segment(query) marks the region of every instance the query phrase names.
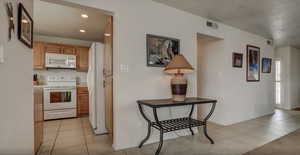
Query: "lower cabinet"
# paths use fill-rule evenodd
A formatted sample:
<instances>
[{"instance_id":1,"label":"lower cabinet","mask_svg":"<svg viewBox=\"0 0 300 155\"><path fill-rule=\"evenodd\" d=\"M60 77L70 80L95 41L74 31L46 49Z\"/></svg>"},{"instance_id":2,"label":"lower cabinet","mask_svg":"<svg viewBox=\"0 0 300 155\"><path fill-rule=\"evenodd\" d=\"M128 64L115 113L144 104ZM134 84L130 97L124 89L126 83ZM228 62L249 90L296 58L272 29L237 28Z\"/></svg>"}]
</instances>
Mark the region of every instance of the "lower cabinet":
<instances>
[{"instance_id":1,"label":"lower cabinet","mask_svg":"<svg viewBox=\"0 0 300 155\"><path fill-rule=\"evenodd\" d=\"M84 115L88 115L89 113L89 96L87 87L78 87L77 90L77 116L79 117Z\"/></svg>"}]
</instances>

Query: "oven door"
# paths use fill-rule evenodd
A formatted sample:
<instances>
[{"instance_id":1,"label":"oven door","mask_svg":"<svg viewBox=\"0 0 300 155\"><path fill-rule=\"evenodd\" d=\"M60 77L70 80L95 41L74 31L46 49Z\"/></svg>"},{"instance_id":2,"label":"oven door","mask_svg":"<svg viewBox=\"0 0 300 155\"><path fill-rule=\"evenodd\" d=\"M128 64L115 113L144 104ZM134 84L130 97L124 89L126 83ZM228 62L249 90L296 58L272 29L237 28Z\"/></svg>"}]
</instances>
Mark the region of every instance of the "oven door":
<instances>
[{"instance_id":1,"label":"oven door","mask_svg":"<svg viewBox=\"0 0 300 155\"><path fill-rule=\"evenodd\" d=\"M67 109L76 108L76 88L44 88L44 110L50 110Z\"/></svg>"}]
</instances>

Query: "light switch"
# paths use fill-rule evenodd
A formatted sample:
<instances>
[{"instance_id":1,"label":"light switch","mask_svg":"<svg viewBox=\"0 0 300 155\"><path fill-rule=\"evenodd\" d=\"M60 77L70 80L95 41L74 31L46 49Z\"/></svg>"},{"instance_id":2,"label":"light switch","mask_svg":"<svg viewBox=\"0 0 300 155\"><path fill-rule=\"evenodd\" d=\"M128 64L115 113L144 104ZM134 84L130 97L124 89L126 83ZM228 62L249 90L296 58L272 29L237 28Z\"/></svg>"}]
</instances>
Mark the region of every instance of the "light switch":
<instances>
[{"instance_id":1,"label":"light switch","mask_svg":"<svg viewBox=\"0 0 300 155\"><path fill-rule=\"evenodd\" d=\"M4 46L2 45L0 45L0 64L3 63L4 63Z\"/></svg>"}]
</instances>

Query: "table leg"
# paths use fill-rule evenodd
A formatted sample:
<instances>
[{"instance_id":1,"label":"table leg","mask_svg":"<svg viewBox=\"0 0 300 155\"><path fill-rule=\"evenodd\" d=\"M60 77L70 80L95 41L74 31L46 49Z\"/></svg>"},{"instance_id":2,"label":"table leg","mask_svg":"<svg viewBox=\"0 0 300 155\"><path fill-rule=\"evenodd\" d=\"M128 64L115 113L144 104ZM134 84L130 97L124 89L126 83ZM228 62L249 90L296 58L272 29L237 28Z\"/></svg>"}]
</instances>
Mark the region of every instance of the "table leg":
<instances>
[{"instance_id":1,"label":"table leg","mask_svg":"<svg viewBox=\"0 0 300 155\"><path fill-rule=\"evenodd\" d=\"M163 128L159 121L156 108L153 108L153 112L155 120L158 125L160 129L160 140L158 148L155 154L155 155L159 155L163 145L163 135L164 133Z\"/></svg>"},{"instance_id":2,"label":"table leg","mask_svg":"<svg viewBox=\"0 0 300 155\"><path fill-rule=\"evenodd\" d=\"M160 140L158 148L155 154L155 155L159 155L163 145L163 132L161 129L160 134Z\"/></svg>"},{"instance_id":3,"label":"table leg","mask_svg":"<svg viewBox=\"0 0 300 155\"><path fill-rule=\"evenodd\" d=\"M148 130L147 135L142 141L139 146L140 149L149 138L151 133L151 124L148 123Z\"/></svg>"},{"instance_id":4,"label":"table leg","mask_svg":"<svg viewBox=\"0 0 300 155\"><path fill-rule=\"evenodd\" d=\"M194 135L194 133L191 127L191 122L192 116L194 109L194 103L191 108L191 110L189 116L190 121L189 122L189 128L192 135Z\"/></svg>"},{"instance_id":5,"label":"table leg","mask_svg":"<svg viewBox=\"0 0 300 155\"><path fill-rule=\"evenodd\" d=\"M144 113L142 106L140 104L138 105L141 115L142 113L143 118L148 122L148 130L147 135L142 141L139 146L140 149L149 138L151 133L151 122L146 116Z\"/></svg>"},{"instance_id":6,"label":"table leg","mask_svg":"<svg viewBox=\"0 0 300 155\"><path fill-rule=\"evenodd\" d=\"M205 118L204 121L204 126L203 127L204 131L204 135L208 138L212 145L213 143L214 145L214 140L213 142L212 138L210 138L207 132L207 121L211 116L214 111L216 104L217 103L213 103L212 107L209 113Z\"/></svg>"}]
</instances>

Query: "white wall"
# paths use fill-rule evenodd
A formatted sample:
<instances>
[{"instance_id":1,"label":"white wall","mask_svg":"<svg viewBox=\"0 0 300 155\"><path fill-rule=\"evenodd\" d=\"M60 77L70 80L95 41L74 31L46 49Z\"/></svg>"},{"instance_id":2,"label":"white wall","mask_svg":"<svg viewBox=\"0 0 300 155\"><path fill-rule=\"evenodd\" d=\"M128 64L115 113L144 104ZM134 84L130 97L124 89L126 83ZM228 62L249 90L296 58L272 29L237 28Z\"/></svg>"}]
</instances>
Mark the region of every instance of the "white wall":
<instances>
[{"instance_id":1,"label":"white wall","mask_svg":"<svg viewBox=\"0 0 300 155\"><path fill-rule=\"evenodd\" d=\"M282 48L277 48L275 54L277 59L281 60L281 91L281 105L278 105L278 107L289 110L300 107L300 96L299 98L300 90L300 70L299 72L300 64L300 50L292 47L280 47Z\"/></svg>"},{"instance_id":2,"label":"white wall","mask_svg":"<svg viewBox=\"0 0 300 155\"><path fill-rule=\"evenodd\" d=\"M260 37L239 31L233 31L226 37L230 37L233 39L225 39L226 48L224 49L225 54L224 61L225 59L223 81L224 85L224 103L226 106L227 115L223 116L224 121L223 124L227 125L251 119L259 117L265 115L273 113L274 111L275 98L274 93L274 69L270 74L262 73L260 75L260 82L246 82L246 68L247 58L246 45L252 45L260 47L260 64L263 57L270 58L274 59L274 47L270 46L266 44L266 40ZM232 52L243 53L243 68L232 68ZM261 65L260 68L261 71Z\"/></svg>"},{"instance_id":3,"label":"white wall","mask_svg":"<svg viewBox=\"0 0 300 155\"><path fill-rule=\"evenodd\" d=\"M220 24L218 30L210 29L205 26L206 19L148 0L92 0L88 1L84 0L67 0L67 1L76 3L109 11L114 13L114 113L114 148L120 149L137 146L146 133L146 124L139 112L137 107L136 100L140 99L161 98L170 97L169 81L170 77L163 74L163 68L152 68L146 66L146 34L155 34L177 38L181 40L181 52L196 69L197 65L197 33L203 33L226 40L224 51L230 53L234 51L245 50L245 44L253 44L262 47L262 55L267 55L272 57L273 53L272 49L265 46L266 39L222 24ZM245 73L231 69L231 56L222 58L225 59L224 69L229 69L223 74L232 74L234 78L225 77L234 87L226 85L226 89L233 89L244 90L251 95L245 97L241 96L234 100L234 98L228 101L233 109L228 108L232 113L237 111L237 116L241 116L245 119L257 114L253 112L257 108L259 104L263 104L260 113L268 112L269 113L273 112L273 108L269 106L271 103L272 93L268 92L271 88L272 75L273 74L262 76L262 81L266 82L248 84L244 81ZM197 74L194 73L189 76L189 83L188 96L193 96L197 95ZM127 64L129 67L129 72L120 72L120 64ZM167 108L165 111L158 113L165 118L169 115ZM157 132L152 136L150 141L157 141ZM234 94L232 91L224 95L231 99ZM238 117L225 123L228 123L240 120ZM250 102L258 102L249 106L253 109L246 106ZM270 89L256 89L258 88L268 88ZM240 87L249 89L238 89ZM249 102L244 101L251 98ZM264 95L268 96L260 99ZM224 116L229 118L232 116ZM253 93L252 91L258 91Z\"/></svg>"},{"instance_id":4,"label":"white wall","mask_svg":"<svg viewBox=\"0 0 300 155\"><path fill-rule=\"evenodd\" d=\"M225 36L224 40L211 40L208 42L203 42L203 38L198 40L198 96L210 97L218 99L218 105L214 114L211 120L216 123L224 125L228 125L255 118L275 112L274 111L274 71L270 74L261 73L261 78L260 82L246 82L246 45L249 44L257 46L261 48L261 58L264 57L273 58L274 54L273 47L266 44L265 39L240 31L230 31L231 38ZM232 68L232 52L243 53L243 68ZM203 107L202 111L207 113L207 108Z\"/></svg>"},{"instance_id":5,"label":"white wall","mask_svg":"<svg viewBox=\"0 0 300 155\"><path fill-rule=\"evenodd\" d=\"M33 0L22 0L18 1L14 0L0 0L0 44L4 46L4 52L5 60L4 64L0 64L0 125L0 154L16 154L33 155L34 138L33 133L33 98L32 75L32 50L28 48L17 39L17 33L14 34L12 40L8 42L8 22L5 5L7 1L13 2L16 30L17 32L17 2L22 2L32 16Z\"/></svg>"},{"instance_id":6,"label":"white wall","mask_svg":"<svg viewBox=\"0 0 300 155\"><path fill-rule=\"evenodd\" d=\"M65 38L53 36L39 35L35 34L37 35L34 35L34 41L38 41L52 43L57 43L61 44L74 45L85 46L90 47L92 43L91 41L80 40L76 39L69 38Z\"/></svg>"}]
</instances>

